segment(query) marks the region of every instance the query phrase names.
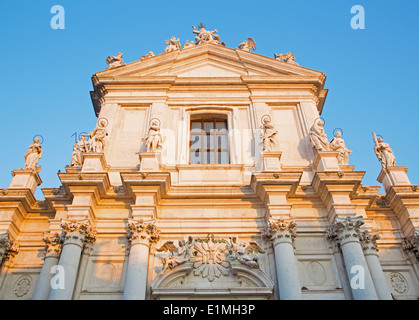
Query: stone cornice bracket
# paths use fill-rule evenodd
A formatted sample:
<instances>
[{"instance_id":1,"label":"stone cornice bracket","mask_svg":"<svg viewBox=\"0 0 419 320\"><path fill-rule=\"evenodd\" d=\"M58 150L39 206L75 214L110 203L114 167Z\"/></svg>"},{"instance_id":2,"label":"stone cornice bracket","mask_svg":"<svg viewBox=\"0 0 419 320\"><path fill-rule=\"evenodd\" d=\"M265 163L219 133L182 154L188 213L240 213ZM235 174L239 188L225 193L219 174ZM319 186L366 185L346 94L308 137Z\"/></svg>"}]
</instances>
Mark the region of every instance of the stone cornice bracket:
<instances>
[{"instance_id":1,"label":"stone cornice bracket","mask_svg":"<svg viewBox=\"0 0 419 320\"><path fill-rule=\"evenodd\" d=\"M157 228L155 220L148 221L138 220L128 220L128 238L131 243L131 246L137 244L141 244L147 246L154 245L158 242L159 238L159 232Z\"/></svg>"},{"instance_id":2,"label":"stone cornice bracket","mask_svg":"<svg viewBox=\"0 0 419 320\"><path fill-rule=\"evenodd\" d=\"M341 246L349 242L359 242L361 238L361 232L360 228L364 223L364 222L361 216L355 217L348 216L346 217L335 217L335 223L330 226L326 231L326 235L329 240L333 240L337 242Z\"/></svg>"},{"instance_id":3,"label":"stone cornice bracket","mask_svg":"<svg viewBox=\"0 0 419 320\"><path fill-rule=\"evenodd\" d=\"M43 238L43 240L45 243L44 253L45 255L44 259L48 257L59 257L62 251L63 237L64 234L58 235L60 234L56 233L54 234L45 234Z\"/></svg>"},{"instance_id":4,"label":"stone cornice bracket","mask_svg":"<svg viewBox=\"0 0 419 320\"><path fill-rule=\"evenodd\" d=\"M83 247L84 243L93 243L96 239L96 233L93 229L89 221L90 220L80 220L74 219L64 220L64 218L61 222L61 226L63 230L64 236L64 245L70 243L80 245L78 246Z\"/></svg>"},{"instance_id":5,"label":"stone cornice bracket","mask_svg":"<svg viewBox=\"0 0 419 320\"><path fill-rule=\"evenodd\" d=\"M377 255L378 249L377 244L377 240L381 239L380 238L380 236L378 233L374 234L370 234L369 232L365 230L360 232L360 238L361 246L363 250L365 255L369 255L372 254Z\"/></svg>"},{"instance_id":6,"label":"stone cornice bracket","mask_svg":"<svg viewBox=\"0 0 419 320\"><path fill-rule=\"evenodd\" d=\"M282 217L277 220L269 219L268 224L268 228L262 232L262 237L267 240L273 242L274 246L279 243L283 242L287 242L293 244L294 238L297 236L296 223L294 220L286 220Z\"/></svg>"},{"instance_id":7,"label":"stone cornice bracket","mask_svg":"<svg viewBox=\"0 0 419 320\"><path fill-rule=\"evenodd\" d=\"M8 233L3 233L5 234L0 235L0 267L4 262L9 261L19 252L19 245L18 245L11 239L10 238Z\"/></svg>"}]
</instances>

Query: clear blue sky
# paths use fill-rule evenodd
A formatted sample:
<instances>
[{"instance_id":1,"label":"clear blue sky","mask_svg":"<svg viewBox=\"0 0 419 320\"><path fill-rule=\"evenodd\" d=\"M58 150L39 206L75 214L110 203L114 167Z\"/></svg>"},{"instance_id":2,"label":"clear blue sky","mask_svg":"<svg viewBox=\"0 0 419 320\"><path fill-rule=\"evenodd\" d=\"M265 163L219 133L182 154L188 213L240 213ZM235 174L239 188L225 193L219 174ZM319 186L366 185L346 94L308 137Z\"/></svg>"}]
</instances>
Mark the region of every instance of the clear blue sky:
<instances>
[{"instance_id":1,"label":"clear blue sky","mask_svg":"<svg viewBox=\"0 0 419 320\"><path fill-rule=\"evenodd\" d=\"M293 52L301 66L324 72L327 76L326 87L330 90L322 115L326 122L326 131L330 139L335 127L343 128L346 145L354 152L349 163L356 165L355 170L366 171L363 185L380 185L376 180L380 171L380 165L373 151L372 130L383 136L395 153L398 165L408 166L410 182L419 184L418 142L415 128L418 121L419 55L418 37L419 33L419 1L298 0L222 1L151 1L133 0L107 1L55 0L29 1L3 1L0 16L0 44L3 58L0 90L2 151L0 162L0 187L8 187L11 180L11 171L24 166L24 155L34 135L41 134L44 138L41 176L43 183L40 187L57 187L61 184L56 173L70 163L75 132L89 132L95 127L96 121L89 93L92 89L91 76L107 67L105 60L107 56L122 52L126 63L135 61L151 50L156 54L163 53L166 39L174 35L183 43L194 38L190 26L204 22L210 30L217 29L222 41L232 49L249 36L255 39L258 54L273 57L274 53ZM54 4L65 7L65 30L54 30L50 28L51 8ZM350 23L353 16L350 11L353 5L362 5L365 9L365 30L352 30ZM36 196L44 198L39 187Z\"/></svg>"}]
</instances>

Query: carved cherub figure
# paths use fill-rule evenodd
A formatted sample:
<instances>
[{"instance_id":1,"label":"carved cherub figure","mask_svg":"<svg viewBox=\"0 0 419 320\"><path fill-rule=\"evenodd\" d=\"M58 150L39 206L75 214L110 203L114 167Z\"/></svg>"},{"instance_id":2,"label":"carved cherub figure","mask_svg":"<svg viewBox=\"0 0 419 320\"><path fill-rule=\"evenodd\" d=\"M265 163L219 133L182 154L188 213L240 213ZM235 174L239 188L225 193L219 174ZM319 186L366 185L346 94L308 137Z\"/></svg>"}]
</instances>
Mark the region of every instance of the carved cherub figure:
<instances>
[{"instance_id":1,"label":"carved cherub figure","mask_svg":"<svg viewBox=\"0 0 419 320\"><path fill-rule=\"evenodd\" d=\"M122 58L123 54L119 52L116 56L113 57L109 56L106 61L106 62L108 65L108 69L114 68L120 66L124 64L124 60Z\"/></svg>"},{"instance_id":2,"label":"carved cherub figure","mask_svg":"<svg viewBox=\"0 0 419 320\"><path fill-rule=\"evenodd\" d=\"M159 252L169 252L169 256L163 256L161 259L163 266L163 273L167 268L171 269L190 260L191 256L190 249L195 245L195 239L190 235L187 240L181 239L178 242L179 247L175 246L173 241L168 241L163 244L160 248L156 249Z\"/></svg>"},{"instance_id":3,"label":"carved cherub figure","mask_svg":"<svg viewBox=\"0 0 419 320\"><path fill-rule=\"evenodd\" d=\"M288 63L296 65L300 65L296 62L295 61L295 55L290 53L290 52L285 53L287 54L274 54L275 59L281 60Z\"/></svg>"},{"instance_id":4,"label":"carved cherub figure","mask_svg":"<svg viewBox=\"0 0 419 320\"><path fill-rule=\"evenodd\" d=\"M246 40L239 44L238 48L243 50L246 51L251 51L251 49L256 50L256 45L253 39L253 38L248 37L250 38L247 38L247 42Z\"/></svg>"},{"instance_id":5,"label":"carved cherub figure","mask_svg":"<svg viewBox=\"0 0 419 320\"><path fill-rule=\"evenodd\" d=\"M234 236L230 236L230 243L227 248L231 256L238 260L240 262L252 268L259 268L258 258L257 254L261 253L265 253L256 242L251 241L248 245L245 241L240 241L238 244L238 238Z\"/></svg>"},{"instance_id":6,"label":"carved cherub figure","mask_svg":"<svg viewBox=\"0 0 419 320\"><path fill-rule=\"evenodd\" d=\"M40 143L40 139L36 137L31 145L29 146L27 151L24 156L25 160L25 164L24 169L28 169L33 170L39 172L41 166L37 166L38 162L41 157L43 152L42 147Z\"/></svg>"},{"instance_id":7,"label":"carved cherub figure","mask_svg":"<svg viewBox=\"0 0 419 320\"><path fill-rule=\"evenodd\" d=\"M180 43L180 39L176 39L176 37L172 36L170 40L166 40L165 42L168 46L165 49L165 53L174 51L179 50L182 48L181 44Z\"/></svg>"},{"instance_id":8,"label":"carved cherub figure","mask_svg":"<svg viewBox=\"0 0 419 320\"><path fill-rule=\"evenodd\" d=\"M187 40L183 46L184 49L194 46L195 46L195 43L192 41Z\"/></svg>"},{"instance_id":9,"label":"carved cherub figure","mask_svg":"<svg viewBox=\"0 0 419 320\"><path fill-rule=\"evenodd\" d=\"M142 60L147 58L155 56L153 55L155 54L151 51L149 51L149 53L145 55L141 56L140 60L141 59Z\"/></svg>"}]
</instances>

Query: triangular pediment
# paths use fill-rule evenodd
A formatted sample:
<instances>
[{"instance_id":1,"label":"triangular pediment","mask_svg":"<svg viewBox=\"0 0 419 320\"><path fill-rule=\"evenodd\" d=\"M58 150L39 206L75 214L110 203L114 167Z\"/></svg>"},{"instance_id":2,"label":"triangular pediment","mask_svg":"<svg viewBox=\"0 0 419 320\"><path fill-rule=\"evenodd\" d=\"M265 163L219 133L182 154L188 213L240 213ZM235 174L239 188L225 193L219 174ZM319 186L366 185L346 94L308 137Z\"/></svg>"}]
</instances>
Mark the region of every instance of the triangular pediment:
<instances>
[{"instance_id":1,"label":"triangular pediment","mask_svg":"<svg viewBox=\"0 0 419 320\"><path fill-rule=\"evenodd\" d=\"M265 76L269 77L276 76L301 76L318 77L323 73L295 65L291 64L275 59L238 49L234 49L214 44L202 44L185 49L157 55L117 67L99 72L95 75L106 77L156 77L160 76L191 77L225 77L258 76Z\"/></svg>"}]
</instances>

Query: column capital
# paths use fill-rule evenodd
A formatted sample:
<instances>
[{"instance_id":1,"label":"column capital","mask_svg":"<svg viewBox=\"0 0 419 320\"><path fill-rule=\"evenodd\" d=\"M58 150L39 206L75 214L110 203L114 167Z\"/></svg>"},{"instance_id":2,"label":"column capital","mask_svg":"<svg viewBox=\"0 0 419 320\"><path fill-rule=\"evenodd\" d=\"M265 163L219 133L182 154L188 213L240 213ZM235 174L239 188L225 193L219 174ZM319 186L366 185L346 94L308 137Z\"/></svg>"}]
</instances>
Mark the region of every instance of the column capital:
<instances>
[{"instance_id":1,"label":"column capital","mask_svg":"<svg viewBox=\"0 0 419 320\"><path fill-rule=\"evenodd\" d=\"M264 230L263 234L262 234L264 238L268 240L273 242L274 246L280 243L287 242L293 244L293 241L297 234L296 228L296 224L295 220L286 220L283 216L277 220L271 218L268 222L268 228Z\"/></svg>"},{"instance_id":2,"label":"column capital","mask_svg":"<svg viewBox=\"0 0 419 320\"><path fill-rule=\"evenodd\" d=\"M361 216L355 217L349 216L344 217L335 217L335 223L330 226L326 231L326 235L329 240L337 241L340 246L341 246L349 242L359 242L361 237L361 233L360 228L364 223L364 222Z\"/></svg>"},{"instance_id":3,"label":"column capital","mask_svg":"<svg viewBox=\"0 0 419 320\"><path fill-rule=\"evenodd\" d=\"M360 232L360 243L365 255L377 255L378 250L377 245L377 240L381 239L380 238L380 235L378 233L372 234L365 230L365 231Z\"/></svg>"},{"instance_id":4,"label":"column capital","mask_svg":"<svg viewBox=\"0 0 419 320\"><path fill-rule=\"evenodd\" d=\"M85 242L92 243L96 240L96 233L93 229L89 221L89 220L66 219L61 219L61 226L65 234L64 239L64 245L70 243L78 245L82 248Z\"/></svg>"},{"instance_id":5,"label":"column capital","mask_svg":"<svg viewBox=\"0 0 419 320\"><path fill-rule=\"evenodd\" d=\"M148 221L138 220L128 220L128 238L131 242L131 246L137 244L142 244L148 246L157 243L159 236L159 232L155 223L155 220Z\"/></svg>"},{"instance_id":6,"label":"column capital","mask_svg":"<svg viewBox=\"0 0 419 320\"><path fill-rule=\"evenodd\" d=\"M48 257L59 257L61 253L62 249L63 240L63 236L58 234L59 233L52 234L48 233L44 235L43 240L45 242L45 246L44 251L45 255L44 259Z\"/></svg>"},{"instance_id":7,"label":"column capital","mask_svg":"<svg viewBox=\"0 0 419 320\"><path fill-rule=\"evenodd\" d=\"M402 246L405 252L409 254L413 254L419 262L419 229L415 230L412 236L408 237L403 237L402 240Z\"/></svg>"},{"instance_id":8,"label":"column capital","mask_svg":"<svg viewBox=\"0 0 419 320\"><path fill-rule=\"evenodd\" d=\"M8 233L5 233L0 235L0 267L4 262L9 261L19 252L19 245L18 245L11 239L10 238Z\"/></svg>"}]
</instances>

